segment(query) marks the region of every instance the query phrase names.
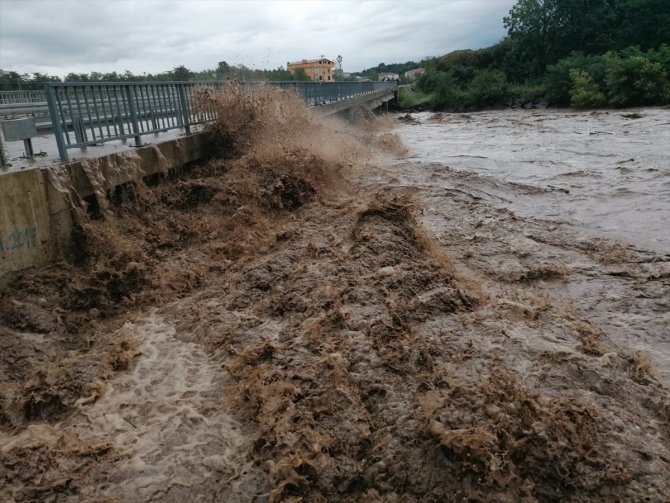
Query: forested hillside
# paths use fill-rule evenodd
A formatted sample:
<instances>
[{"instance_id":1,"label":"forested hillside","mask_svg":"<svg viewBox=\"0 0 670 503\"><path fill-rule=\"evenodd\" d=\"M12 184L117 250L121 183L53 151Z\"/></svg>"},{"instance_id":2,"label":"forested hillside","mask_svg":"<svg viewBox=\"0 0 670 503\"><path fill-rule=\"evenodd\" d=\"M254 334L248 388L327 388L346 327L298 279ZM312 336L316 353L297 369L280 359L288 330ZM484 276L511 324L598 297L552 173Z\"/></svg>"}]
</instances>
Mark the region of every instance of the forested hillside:
<instances>
[{"instance_id":1,"label":"forested hillside","mask_svg":"<svg viewBox=\"0 0 670 503\"><path fill-rule=\"evenodd\" d=\"M670 103L670 0L519 0L503 20L508 35L496 45L475 51L469 50L456 51L426 62L427 73L419 80L419 87L434 108L458 110L485 108L512 102L544 101L550 105L583 107L657 105Z\"/></svg>"}]
</instances>

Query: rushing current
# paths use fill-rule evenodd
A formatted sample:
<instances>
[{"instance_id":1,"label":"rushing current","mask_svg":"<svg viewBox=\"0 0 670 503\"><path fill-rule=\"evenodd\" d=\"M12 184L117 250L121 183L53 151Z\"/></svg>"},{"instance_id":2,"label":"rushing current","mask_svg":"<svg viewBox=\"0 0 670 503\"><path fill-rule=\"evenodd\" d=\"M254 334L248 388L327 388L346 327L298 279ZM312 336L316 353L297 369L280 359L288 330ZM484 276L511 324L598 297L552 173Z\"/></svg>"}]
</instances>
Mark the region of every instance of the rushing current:
<instances>
[{"instance_id":1,"label":"rushing current","mask_svg":"<svg viewBox=\"0 0 670 503\"><path fill-rule=\"evenodd\" d=\"M80 209L65 172L49 181L73 203L75 263L63 261L22 273L0 297L0 501L246 502L293 501L642 501L666 503L670 488L668 380L670 373L670 260L643 248L667 249L668 171L666 110L596 113L509 111L464 115L421 114L389 132L397 117L361 120L360 129L312 116L297 96L269 89L261 100L232 89L212 97L220 113L209 133L239 157L211 160L153 184L126 184L108 198L107 162L82 162L104 218L90 218ZM114 172L141 178L138 154L126 153ZM634 243L641 251L598 236L602 233Z\"/></svg>"},{"instance_id":2,"label":"rushing current","mask_svg":"<svg viewBox=\"0 0 670 503\"><path fill-rule=\"evenodd\" d=\"M567 221L588 227L598 235L628 242L639 248L670 254L670 108L659 109L619 110L586 112L542 110L514 110L483 112L468 114L443 114L421 113L413 115L414 121L408 120L396 131L410 150L410 159L424 163L440 163L457 170L474 172L482 177L484 195L496 200L523 215Z\"/></svg>"}]
</instances>

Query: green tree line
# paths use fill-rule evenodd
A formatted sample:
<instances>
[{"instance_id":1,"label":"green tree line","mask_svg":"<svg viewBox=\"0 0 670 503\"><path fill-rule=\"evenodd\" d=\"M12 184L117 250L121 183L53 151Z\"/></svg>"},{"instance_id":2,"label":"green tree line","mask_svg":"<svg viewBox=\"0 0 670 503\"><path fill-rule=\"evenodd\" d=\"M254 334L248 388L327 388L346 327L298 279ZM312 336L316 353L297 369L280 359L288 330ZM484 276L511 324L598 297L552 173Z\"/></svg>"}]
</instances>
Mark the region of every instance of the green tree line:
<instances>
[{"instance_id":1,"label":"green tree line","mask_svg":"<svg viewBox=\"0 0 670 503\"><path fill-rule=\"evenodd\" d=\"M438 109L467 110L499 106L511 102L545 101L548 105L581 107L659 105L670 103L670 0L519 0L502 21L508 35L496 45L478 50L461 50L425 62L426 72L418 82L419 89L429 98L432 106Z\"/></svg>"},{"instance_id":2,"label":"green tree line","mask_svg":"<svg viewBox=\"0 0 670 503\"><path fill-rule=\"evenodd\" d=\"M252 69L242 65L233 66L224 61L220 61L216 68L199 71L193 71L182 65L168 71L154 74L150 73L145 73L138 75L127 70L123 73L111 72L69 73L63 78L56 76L41 73L23 74L13 71L6 71L0 68L0 90L42 90L45 83L52 82L118 82L163 81L214 81L228 79L263 81L299 81L308 80L303 69L292 73L282 67L271 70Z\"/></svg>"}]
</instances>

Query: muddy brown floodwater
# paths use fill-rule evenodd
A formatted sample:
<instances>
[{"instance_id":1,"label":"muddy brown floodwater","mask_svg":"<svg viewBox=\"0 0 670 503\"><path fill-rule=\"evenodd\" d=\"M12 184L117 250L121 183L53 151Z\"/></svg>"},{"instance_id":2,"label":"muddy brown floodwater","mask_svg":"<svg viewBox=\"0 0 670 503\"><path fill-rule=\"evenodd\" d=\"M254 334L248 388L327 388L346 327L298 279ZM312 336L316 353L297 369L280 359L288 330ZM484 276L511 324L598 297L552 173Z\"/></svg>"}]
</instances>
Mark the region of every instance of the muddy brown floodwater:
<instances>
[{"instance_id":1,"label":"muddy brown floodwater","mask_svg":"<svg viewBox=\"0 0 670 503\"><path fill-rule=\"evenodd\" d=\"M594 234L622 240L642 248L668 254L670 247L670 107L584 112L557 110L510 110L469 114L416 114L399 129L398 133L411 150L408 160L444 164L458 170L476 173L480 178L478 194L493 203L499 203L525 216L550 218L587 227Z\"/></svg>"},{"instance_id":2,"label":"muddy brown floodwater","mask_svg":"<svg viewBox=\"0 0 670 503\"><path fill-rule=\"evenodd\" d=\"M521 183L423 157L415 136L429 123L463 120L463 116L424 116L393 131L395 118L362 118L357 127L315 119L291 96L275 90L250 98L234 90L223 96L202 96L202 101L228 111L209 133L220 157L162 180L135 183L72 208L78 224L71 258L18 278L0 300L0 499L11 501L305 501L494 501L498 502L667 501L670 490L669 308L670 270L667 254L603 237L593 223L547 217L544 198L538 196L533 216L515 206Z\"/></svg>"}]
</instances>

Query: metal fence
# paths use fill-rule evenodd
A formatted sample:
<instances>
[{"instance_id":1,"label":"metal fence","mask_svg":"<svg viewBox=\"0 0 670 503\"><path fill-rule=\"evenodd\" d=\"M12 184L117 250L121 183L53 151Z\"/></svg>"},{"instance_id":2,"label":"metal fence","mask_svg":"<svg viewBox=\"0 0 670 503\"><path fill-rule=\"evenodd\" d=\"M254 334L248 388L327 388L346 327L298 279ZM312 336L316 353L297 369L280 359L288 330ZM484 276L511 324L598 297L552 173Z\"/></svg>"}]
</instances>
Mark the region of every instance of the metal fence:
<instances>
[{"instance_id":1,"label":"metal fence","mask_svg":"<svg viewBox=\"0 0 670 503\"><path fill-rule=\"evenodd\" d=\"M28 90L26 91L0 91L0 119L13 118L31 116L37 119L44 118L48 119L48 109L46 99L45 91Z\"/></svg>"},{"instance_id":2,"label":"metal fence","mask_svg":"<svg viewBox=\"0 0 670 503\"><path fill-rule=\"evenodd\" d=\"M394 82L306 82L287 81L283 82L267 82L267 84L277 86L283 89L294 90L302 95L305 101L308 106L316 106L334 102L353 97L372 93L389 89L395 90L398 85Z\"/></svg>"},{"instance_id":3,"label":"metal fence","mask_svg":"<svg viewBox=\"0 0 670 503\"><path fill-rule=\"evenodd\" d=\"M187 133L191 133L191 126L213 120L217 116L214 110L195 109L192 101L194 90L202 86L218 90L222 89L225 84L221 82L137 82L131 83L55 83L46 85L46 96L52 126L56 139L61 160L68 161L68 149L81 148L105 142L134 138L135 147L142 145L142 135L155 134L173 129L183 128ZM251 94L261 86L268 84L299 92L309 106L316 106L357 96L396 88L396 82L252 82L243 84Z\"/></svg>"},{"instance_id":4,"label":"metal fence","mask_svg":"<svg viewBox=\"0 0 670 503\"><path fill-rule=\"evenodd\" d=\"M154 134L183 127L188 134L192 125L214 119L213 112L194 110L191 100L194 88L205 86L215 88L223 87L221 83L196 83L156 82L151 83L79 83L47 84L46 91L48 106L61 160L68 160L67 149L84 147L110 141L134 138L136 147L142 145L142 135Z\"/></svg>"},{"instance_id":5,"label":"metal fence","mask_svg":"<svg viewBox=\"0 0 670 503\"><path fill-rule=\"evenodd\" d=\"M24 90L20 91L0 91L0 105L20 103L29 103L46 102L45 92L42 90Z\"/></svg>"}]
</instances>

